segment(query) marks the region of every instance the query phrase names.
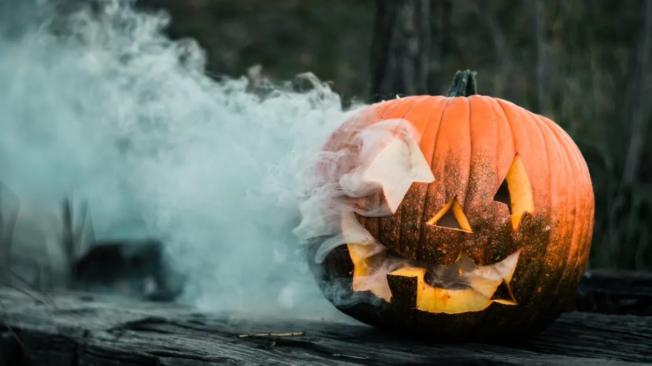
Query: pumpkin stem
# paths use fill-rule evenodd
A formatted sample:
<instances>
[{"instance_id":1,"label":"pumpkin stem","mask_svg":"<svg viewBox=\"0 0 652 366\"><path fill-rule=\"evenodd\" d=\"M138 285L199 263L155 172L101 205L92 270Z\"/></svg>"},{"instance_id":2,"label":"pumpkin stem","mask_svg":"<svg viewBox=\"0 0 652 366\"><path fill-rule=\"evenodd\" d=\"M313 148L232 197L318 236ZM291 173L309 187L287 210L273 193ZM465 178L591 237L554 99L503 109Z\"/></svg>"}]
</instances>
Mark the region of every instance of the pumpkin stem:
<instances>
[{"instance_id":1,"label":"pumpkin stem","mask_svg":"<svg viewBox=\"0 0 652 366\"><path fill-rule=\"evenodd\" d=\"M476 94L477 92L477 87L476 76L477 72L468 69L466 70L460 70L455 73L452 83L448 91L448 97L458 97L462 96L464 97Z\"/></svg>"}]
</instances>

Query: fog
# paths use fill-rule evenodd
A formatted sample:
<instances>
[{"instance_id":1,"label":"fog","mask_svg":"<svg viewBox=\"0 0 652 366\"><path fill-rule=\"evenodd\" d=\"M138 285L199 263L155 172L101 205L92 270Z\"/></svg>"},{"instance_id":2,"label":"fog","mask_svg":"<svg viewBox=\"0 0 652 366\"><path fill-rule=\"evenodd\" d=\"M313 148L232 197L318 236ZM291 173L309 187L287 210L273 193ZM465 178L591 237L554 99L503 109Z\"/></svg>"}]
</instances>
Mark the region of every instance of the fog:
<instances>
[{"instance_id":1,"label":"fog","mask_svg":"<svg viewBox=\"0 0 652 366\"><path fill-rule=\"evenodd\" d=\"M126 2L117 0L79 10L63 9L50 2L1 0L0 9L0 182L20 203L20 217L13 250L57 262L58 215L62 199L69 198L77 204L87 201L96 238L129 238L156 237L162 239L174 267L188 277L181 301L209 311L232 310L282 316L343 319L324 299L310 274L301 242L292 231L300 222L299 203L313 174L314 161L329 133L347 117L338 96L323 84L306 93L296 93L282 84L263 96L248 92L246 78L217 80L204 74L205 55L193 40L170 41L162 32L169 20L167 15L137 12ZM39 231L41 242L34 244L34 231Z\"/></svg>"}]
</instances>

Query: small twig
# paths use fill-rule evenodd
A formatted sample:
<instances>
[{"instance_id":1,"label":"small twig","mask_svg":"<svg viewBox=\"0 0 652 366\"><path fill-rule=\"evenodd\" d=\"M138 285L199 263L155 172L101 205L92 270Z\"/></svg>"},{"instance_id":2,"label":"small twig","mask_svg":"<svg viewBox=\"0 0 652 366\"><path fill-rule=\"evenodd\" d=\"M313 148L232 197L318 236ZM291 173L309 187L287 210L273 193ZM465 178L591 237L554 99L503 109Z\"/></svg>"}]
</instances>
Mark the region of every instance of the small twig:
<instances>
[{"instance_id":1,"label":"small twig","mask_svg":"<svg viewBox=\"0 0 652 366\"><path fill-rule=\"evenodd\" d=\"M23 351L25 350L25 346L24 344L15 330L7 323L0 323L1 324L11 333L13 337L19 345L20 347ZM0 301L0 305L2 308L5 315L8 313L5 304Z\"/></svg>"},{"instance_id":2,"label":"small twig","mask_svg":"<svg viewBox=\"0 0 652 366\"><path fill-rule=\"evenodd\" d=\"M331 354L335 357L347 358L354 359L363 360L367 360L371 358L367 356L362 356L345 354L337 353L335 353Z\"/></svg>"},{"instance_id":3,"label":"small twig","mask_svg":"<svg viewBox=\"0 0 652 366\"><path fill-rule=\"evenodd\" d=\"M271 338L278 337L293 337L304 336L306 332L302 331L293 331L289 332L266 332L258 333L242 334L238 335L238 338L252 338L256 337L258 338L273 337Z\"/></svg>"},{"instance_id":4,"label":"small twig","mask_svg":"<svg viewBox=\"0 0 652 366\"><path fill-rule=\"evenodd\" d=\"M49 302L24 289L6 282L0 282L0 286L4 286L19 292L23 294L44 305L54 307L54 304Z\"/></svg>"},{"instance_id":5,"label":"small twig","mask_svg":"<svg viewBox=\"0 0 652 366\"><path fill-rule=\"evenodd\" d=\"M21 282L28 288L33 292L38 294L43 300L40 300L50 306L55 307L54 300L50 297L43 291L40 290L34 286L26 279L13 270L14 269L9 268L9 270L10 274L16 278Z\"/></svg>"}]
</instances>

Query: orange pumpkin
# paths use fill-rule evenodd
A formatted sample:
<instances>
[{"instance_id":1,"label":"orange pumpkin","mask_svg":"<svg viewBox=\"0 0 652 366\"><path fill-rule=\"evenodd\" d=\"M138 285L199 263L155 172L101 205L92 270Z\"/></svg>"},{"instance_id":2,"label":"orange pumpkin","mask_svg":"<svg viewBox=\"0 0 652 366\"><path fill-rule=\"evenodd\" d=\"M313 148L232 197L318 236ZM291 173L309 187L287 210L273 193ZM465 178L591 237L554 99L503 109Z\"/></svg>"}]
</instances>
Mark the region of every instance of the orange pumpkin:
<instances>
[{"instance_id":1,"label":"orange pumpkin","mask_svg":"<svg viewBox=\"0 0 652 366\"><path fill-rule=\"evenodd\" d=\"M474 72L464 71L457 74L449 96L415 96L386 101L369 106L334 132L324 148L324 152L345 155L320 167L325 182L339 184L342 176L357 168L353 163L360 150L353 141L363 131L386 120L404 120L416 133L419 150L434 179L408 182L405 193L393 193L385 189L355 200L383 200L394 208L385 215L373 216L356 213L355 220L372 236L377 246L347 241L329 251L313 267L324 293L340 310L370 324L446 339L495 339L515 338L536 332L555 319L572 297L588 257L593 225L594 200L590 176L582 155L568 134L552 121L502 99L475 94ZM380 166L375 173L392 175ZM341 229L344 238L348 229L343 221Z\"/></svg>"}]
</instances>

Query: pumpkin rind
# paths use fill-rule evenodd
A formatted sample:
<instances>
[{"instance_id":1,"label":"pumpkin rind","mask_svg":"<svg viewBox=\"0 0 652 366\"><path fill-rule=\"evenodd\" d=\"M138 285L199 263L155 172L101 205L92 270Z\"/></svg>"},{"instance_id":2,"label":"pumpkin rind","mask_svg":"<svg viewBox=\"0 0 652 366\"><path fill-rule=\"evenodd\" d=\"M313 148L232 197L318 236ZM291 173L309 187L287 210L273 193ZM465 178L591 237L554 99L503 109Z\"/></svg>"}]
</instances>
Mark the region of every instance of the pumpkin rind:
<instances>
[{"instance_id":1,"label":"pumpkin rind","mask_svg":"<svg viewBox=\"0 0 652 366\"><path fill-rule=\"evenodd\" d=\"M368 302L350 306L334 301L340 309L368 323L422 333L439 338L458 339L500 337L516 337L536 331L555 318L572 296L588 257L592 232L594 204L592 187L587 166L572 139L554 122L501 99L477 95L466 97L415 96L374 104L341 126L331 137L324 149L337 152L351 142L356 132L376 122L391 119L406 119L421 136L419 146L436 179L433 183L413 183L394 215L381 217L357 217L360 223L391 252L403 258L430 265L454 263L461 253L481 265L495 263L520 249L520 257L511 284L518 306L492 305L481 311L458 314L435 314L412 309L410 304L416 284L408 279L390 279L393 297L390 303L367 294ZM351 293L352 264L344 246L333 250L322 264L314 267L324 287L338 281ZM521 209L528 204L520 204L519 220L514 219L505 203L492 200L509 172L520 168L527 178L511 179L522 183L521 193L530 199L534 209ZM472 230L468 232L426 224L433 215L454 200L458 202Z\"/></svg>"}]
</instances>

